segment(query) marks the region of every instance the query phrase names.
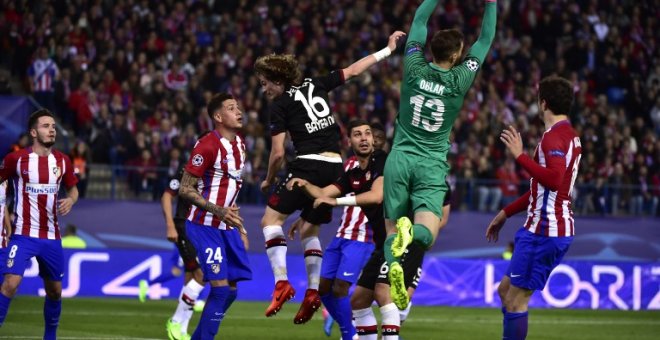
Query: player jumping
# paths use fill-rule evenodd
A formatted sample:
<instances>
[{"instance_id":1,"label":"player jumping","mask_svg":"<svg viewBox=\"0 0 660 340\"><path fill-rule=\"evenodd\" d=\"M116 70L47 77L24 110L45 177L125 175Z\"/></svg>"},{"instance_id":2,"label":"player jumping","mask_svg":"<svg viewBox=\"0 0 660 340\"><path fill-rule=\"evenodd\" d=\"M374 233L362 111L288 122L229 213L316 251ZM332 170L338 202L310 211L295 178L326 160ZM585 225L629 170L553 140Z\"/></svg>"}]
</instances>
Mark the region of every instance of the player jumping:
<instances>
[{"instance_id":1,"label":"player jumping","mask_svg":"<svg viewBox=\"0 0 660 340\"><path fill-rule=\"evenodd\" d=\"M329 107L328 93L388 56L396 47L396 41L405 34L397 31L390 36L387 47L354 63L348 67L320 77L302 79L298 63L292 55L269 55L258 58L255 64L255 71L258 76L265 94L270 101L270 124L272 143L267 175L260 188L267 194L276 181L276 175L283 163L286 131L290 134L296 151L296 159L288 165L289 175L281 180L268 200L268 205L262 219L262 226L268 255L276 282L271 303L265 312L265 316L273 316L280 310L283 304L294 296L295 291L288 280L286 262L287 245L282 226L287 217L297 210L302 210L300 217L305 221L300 229L308 278L308 287L302 304L293 321L298 324L307 322L321 305L318 290L322 256L321 244L318 238L319 224L331 222L331 208L326 206L316 208L312 206L313 201L301 190L287 191L284 186L293 177L304 179L317 186L326 187L342 174L342 160L340 154L340 130Z\"/></svg>"},{"instance_id":2,"label":"player jumping","mask_svg":"<svg viewBox=\"0 0 660 340\"><path fill-rule=\"evenodd\" d=\"M391 296L399 309L405 309L409 301L404 278L404 271L399 262L400 257L411 242L417 242L426 250L435 242L442 217L442 205L447 189L445 178L449 170L447 159L450 131L463 104L463 100L477 73L495 36L496 16L496 0L486 0L485 10L480 36L470 49L465 60L460 62L464 44L462 32L454 29L437 31L433 36L430 46L434 61L428 64L423 51L427 36L427 21L437 5L438 0L425 0L416 11L404 53L404 66L399 113L397 117L393 146L385 166L384 207L388 235L385 245L385 257L390 269ZM413 211L414 225L407 216L409 210Z\"/></svg>"}]
</instances>

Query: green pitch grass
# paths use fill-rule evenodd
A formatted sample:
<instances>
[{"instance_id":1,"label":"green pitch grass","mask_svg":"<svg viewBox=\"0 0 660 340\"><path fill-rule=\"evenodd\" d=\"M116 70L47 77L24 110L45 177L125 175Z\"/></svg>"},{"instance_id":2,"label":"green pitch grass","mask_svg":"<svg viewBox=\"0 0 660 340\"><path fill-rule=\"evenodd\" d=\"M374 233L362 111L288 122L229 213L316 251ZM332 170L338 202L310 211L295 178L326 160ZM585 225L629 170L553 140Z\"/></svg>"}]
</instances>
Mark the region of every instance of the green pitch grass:
<instances>
[{"instance_id":1,"label":"green pitch grass","mask_svg":"<svg viewBox=\"0 0 660 340\"><path fill-rule=\"evenodd\" d=\"M167 339L164 324L174 311L175 304L173 300L139 302L135 299L107 299L76 298L64 300L58 339ZM620 311L564 310L533 310L530 315L529 339L579 339L583 340L624 339L656 339L660 331L660 311L627 312ZM432 307L414 306L410 317L402 329L401 337L405 339L500 339L502 318L498 309ZM218 339L337 339L339 332L336 324L331 338L326 338L322 331L321 312L306 325L294 325L292 319L299 306L295 303L286 304L279 314L271 318L262 316L267 302L238 302L234 304L225 318L218 334ZM40 339L43 333L43 298L19 296L12 302L6 322L0 330L0 339ZM193 331L200 314L195 312L189 332Z\"/></svg>"}]
</instances>

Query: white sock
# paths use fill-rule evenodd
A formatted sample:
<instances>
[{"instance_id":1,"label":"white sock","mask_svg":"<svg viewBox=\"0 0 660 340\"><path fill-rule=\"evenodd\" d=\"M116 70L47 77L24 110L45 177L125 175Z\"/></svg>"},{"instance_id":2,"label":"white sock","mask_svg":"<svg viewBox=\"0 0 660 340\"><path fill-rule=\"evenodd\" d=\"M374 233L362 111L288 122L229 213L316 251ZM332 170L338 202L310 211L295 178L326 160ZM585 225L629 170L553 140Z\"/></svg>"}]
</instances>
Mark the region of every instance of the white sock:
<instances>
[{"instance_id":1,"label":"white sock","mask_svg":"<svg viewBox=\"0 0 660 340\"><path fill-rule=\"evenodd\" d=\"M371 307L357 310L353 310L353 318L356 329L360 340L377 340L378 334L377 321Z\"/></svg>"},{"instance_id":2,"label":"white sock","mask_svg":"<svg viewBox=\"0 0 660 340\"><path fill-rule=\"evenodd\" d=\"M321 268L322 258L322 253L320 239L316 236L306 238L301 241L304 252L304 256L305 266L308 278L308 288L318 290L319 286Z\"/></svg>"},{"instance_id":3,"label":"white sock","mask_svg":"<svg viewBox=\"0 0 660 340\"><path fill-rule=\"evenodd\" d=\"M393 302L384 306L380 307L382 322L381 331L382 329L382 340L392 340L399 339L399 333L400 323L399 310Z\"/></svg>"},{"instance_id":4,"label":"white sock","mask_svg":"<svg viewBox=\"0 0 660 340\"><path fill-rule=\"evenodd\" d=\"M263 227L263 232L266 244L266 250L274 276L275 282L283 280L288 280L287 272L286 259L287 248L286 239L281 226L275 225Z\"/></svg>"},{"instance_id":5,"label":"white sock","mask_svg":"<svg viewBox=\"0 0 660 340\"><path fill-rule=\"evenodd\" d=\"M171 321L180 323L182 332L187 332L188 324L192 316L194 304L204 287L204 286L197 283L193 278L182 288L177 307Z\"/></svg>"},{"instance_id":6,"label":"white sock","mask_svg":"<svg viewBox=\"0 0 660 340\"><path fill-rule=\"evenodd\" d=\"M403 324L403 323L407 318L410 312L412 304L411 300L406 308L407 309L401 310L399 311L400 319L400 323Z\"/></svg>"}]
</instances>

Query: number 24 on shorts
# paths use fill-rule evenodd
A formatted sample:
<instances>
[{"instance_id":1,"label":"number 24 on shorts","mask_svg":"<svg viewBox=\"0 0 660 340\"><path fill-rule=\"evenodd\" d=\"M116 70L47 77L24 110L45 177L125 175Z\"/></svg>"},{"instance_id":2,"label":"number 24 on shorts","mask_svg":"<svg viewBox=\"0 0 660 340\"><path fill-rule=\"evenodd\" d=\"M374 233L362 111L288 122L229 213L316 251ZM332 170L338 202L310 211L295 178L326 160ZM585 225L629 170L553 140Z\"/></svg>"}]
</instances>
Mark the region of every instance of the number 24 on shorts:
<instances>
[{"instance_id":1,"label":"number 24 on shorts","mask_svg":"<svg viewBox=\"0 0 660 340\"><path fill-rule=\"evenodd\" d=\"M207 258L206 263L212 263L216 262L221 263L223 259L221 252L221 248L216 246L215 250L212 248L206 248L205 253L207 254Z\"/></svg>"}]
</instances>

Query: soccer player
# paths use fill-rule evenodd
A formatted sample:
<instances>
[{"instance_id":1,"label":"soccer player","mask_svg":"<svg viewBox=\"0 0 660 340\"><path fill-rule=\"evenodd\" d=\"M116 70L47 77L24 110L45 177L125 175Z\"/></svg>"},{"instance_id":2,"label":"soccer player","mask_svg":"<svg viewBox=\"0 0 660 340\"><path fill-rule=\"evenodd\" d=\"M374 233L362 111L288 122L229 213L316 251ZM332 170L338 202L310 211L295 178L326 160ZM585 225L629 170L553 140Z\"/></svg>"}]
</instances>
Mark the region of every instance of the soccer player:
<instances>
[{"instance_id":1,"label":"soccer player","mask_svg":"<svg viewBox=\"0 0 660 340\"><path fill-rule=\"evenodd\" d=\"M284 188L289 179L296 177L304 179L317 186L324 187L332 183L342 172L342 161L339 148L340 132L329 105L328 92L343 84L391 54L396 47L397 40L405 34L398 31L390 35L387 47L354 63L348 67L321 77L302 79L298 63L292 55L269 55L258 58L254 67L266 97L272 102L270 106L270 124L272 143L267 175L260 188L266 195L276 181L276 175L283 163L286 131L290 134L297 155L295 160L289 164L289 175L281 181L270 196L262 221L262 226L268 255L276 283L271 303L265 311L266 316L273 316L279 311L284 303L292 298L295 292L288 280L286 262L286 241L282 226L287 217L297 210L302 210L300 217L305 221L300 229L303 248L305 252L305 264L308 276L308 290L293 323L299 324L307 322L321 305L318 290L322 253L319 238L319 225L331 221L331 210L329 206L312 207L313 201L299 189L289 191Z\"/></svg>"},{"instance_id":2,"label":"soccer player","mask_svg":"<svg viewBox=\"0 0 660 340\"><path fill-rule=\"evenodd\" d=\"M181 339L186 339L188 336L188 325L199 296L204 287L204 276L197 261L197 254L196 250L190 241L186 233L185 224L186 218L191 206L190 202L180 198L177 202L175 215L172 214L172 199L177 196L183 174L183 169L180 169L176 176L170 179L168 187L163 194L161 198L161 205L166 224L167 238L170 242L174 242L178 251L176 255L176 261L182 260L184 271L184 286L181 291L178 301L178 304L172 317L166 322L166 329L170 340ZM141 280L140 287L142 293L144 285Z\"/></svg>"},{"instance_id":3,"label":"soccer player","mask_svg":"<svg viewBox=\"0 0 660 340\"><path fill-rule=\"evenodd\" d=\"M404 310L399 310L394 304L390 296L390 286L388 278L389 268L384 257L382 242L373 253L363 269L354 292L351 298L351 303L356 329L361 339L376 340L378 336L377 321L371 307L373 300L377 302L380 307L381 319L381 331L382 339L387 340L398 339L400 327L407 318L412 306L411 301ZM416 243L412 243L403 254L400 261L404 269L404 280L409 298L412 298L421 278L423 261L426 249ZM441 219L439 230L445 227L448 221L450 212L451 191L450 189L444 197L442 221Z\"/></svg>"},{"instance_id":4,"label":"soccer player","mask_svg":"<svg viewBox=\"0 0 660 340\"><path fill-rule=\"evenodd\" d=\"M399 309L405 309L409 301L404 278L404 271L399 262L407 246L414 241L427 250L434 243L442 218L442 203L447 190L445 178L449 170L447 155L450 145L448 140L452 126L463 104L463 100L477 73L495 36L496 16L496 0L486 0L484 16L479 38L468 52L465 61L459 63L464 46L462 33L456 29L442 30L435 33L431 41L432 63L428 63L424 56L423 48L427 38L427 22L436 7L438 0L425 0L416 11L404 52L404 67L399 110L392 148L385 167L384 182L384 207L388 236L385 243L385 257L390 269L391 297ZM407 216L412 208L414 225Z\"/></svg>"},{"instance_id":5,"label":"soccer player","mask_svg":"<svg viewBox=\"0 0 660 340\"><path fill-rule=\"evenodd\" d=\"M515 158L517 163L531 175L530 190L498 213L487 228L486 235L489 242L498 240L499 233L507 218L521 211L527 210L527 218L522 228L517 231L514 241L514 249L509 266L499 285L498 292L503 304L503 338L511 340L526 339L528 324L528 303L534 291L543 289L552 270L558 265L569 248L575 231L571 199L571 194L578 172L581 155L581 145L580 138L572 127L567 116L572 104L574 94L571 82L559 77L553 76L544 79L540 82L538 92L538 103L546 129L534 153L533 159L524 153L521 136L512 126L502 132L500 139Z\"/></svg>"},{"instance_id":6,"label":"soccer player","mask_svg":"<svg viewBox=\"0 0 660 340\"><path fill-rule=\"evenodd\" d=\"M7 204L7 181L0 183L0 275L4 275L6 267L6 257L8 241L11 234L11 226Z\"/></svg>"},{"instance_id":7,"label":"soccer player","mask_svg":"<svg viewBox=\"0 0 660 340\"><path fill-rule=\"evenodd\" d=\"M367 227L368 220L364 212L359 206L345 206L343 212L341 220L339 224L338 236L352 234L354 230L362 230ZM374 151L384 151L387 142L386 135L383 125L379 123L370 123ZM323 315L325 320L323 326L324 332L327 336L331 336L332 327L334 320L332 316L326 310ZM347 159L344 164L344 172L349 171L351 169L359 166L358 157L354 154ZM289 230L289 238L293 239L294 230L295 223ZM378 245L382 248L382 236Z\"/></svg>"},{"instance_id":8,"label":"soccer player","mask_svg":"<svg viewBox=\"0 0 660 340\"><path fill-rule=\"evenodd\" d=\"M55 339L61 312L62 277L64 276L64 259L57 216L68 214L78 199L77 180L70 160L66 154L54 149L56 134L54 114L45 109L40 109L31 114L28 120L28 131L33 140L31 147L7 154L0 168L0 183L10 179L14 179L16 200L15 210L17 215L13 228L14 232L8 244L4 280L0 289L0 326L4 322L11 300L15 295L25 270L32 257L36 257L46 293L43 312L45 324L44 339ZM64 182L67 198L58 199L60 182Z\"/></svg>"},{"instance_id":9,"label":"soccer player","mask_svg":"<svg viewBox=\"0 0 660 340\"><path fill-rule=\"evenodd\" d=\"M186 233L194 248L203 274L203 280L210 282L211 290L197 327L191 339L213 339L225 314L237 296L236 283L243 280L250 280L252 275L246 250L241 237L243 222L235 202L242 184L241 178L245 163L246 152L244 143L237 133L242 127L242 114L237 102L231 95L225 93L215 94L209 102L207 111L214 121L214 130L202 138L197 142L185 167L179 194L193 205L186 220Z\"/></svg>"},{"instance_id":10,"label":"soccer player","mask_svg":"<svg viewBox=\"0 0 660 340\"><path fill-rule=\"evenodd\" d=\"M382 208L382 174L387 154L381 151L374 151L370 124L363 120L352 120L347 127L351 146L359 166L351 168L332 184L321 188L299 178L292 178L287 185L287 189L291 190L298 187L314 199L314 206L325 205L333 207L339 205L351 207L360 206L368 221L362 229L347 230L346 226L340 226L336 236L326 250L326 258L323 262L319 292L322 301L329 313L338 324L342 333L342 339L349 340L356 336L356 331L352 323L352 315L350 301L348 294L351 285L356 282L363 267L374 249L374 241L382 244L385 235Z\"/></svg>"}]
</instances>

